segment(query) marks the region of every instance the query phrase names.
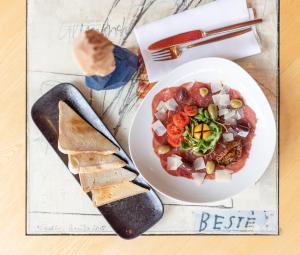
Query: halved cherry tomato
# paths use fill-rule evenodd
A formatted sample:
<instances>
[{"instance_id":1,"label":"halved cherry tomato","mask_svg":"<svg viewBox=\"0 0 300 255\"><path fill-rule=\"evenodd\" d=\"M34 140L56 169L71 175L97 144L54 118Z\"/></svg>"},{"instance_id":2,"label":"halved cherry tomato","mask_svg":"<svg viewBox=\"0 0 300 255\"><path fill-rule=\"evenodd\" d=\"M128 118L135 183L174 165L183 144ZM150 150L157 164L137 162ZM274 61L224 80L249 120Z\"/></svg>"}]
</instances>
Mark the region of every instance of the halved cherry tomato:
<instances>
[{"instance_id":1,"label":"halved cherry tomato","mask_svg":"<svg viewBox=\"0 0 300 255\"><path fill-rule=\"evenodd\" d=\"M184 112L189 116L193 116L197 115L198 111L198 107L197 106L189 105L185 105L184 108Z\"/></svg>"},{"instance_id":2,"label":"halved cherry tomato","mask_svg":"<svg viewBox=\"0 0 300 255\"><path fill-rule=\"evenodd\" d=\"M177 137L177 136L181 136L183 134L184 130L183 128L178 127L174 124L173 123L169 123L167 126L167 132L168 136Z\"/></svg>"},{"instance_id":3,"label":"halved cherry tomato","mask_svg":"<svg viewBox=\"0 0 300 255\"><path fill-rule=\"evenodd\" d=\"M173 136L167 136L167 140L170 145L174 147L178 147L180 146L180 142L184 140L183 136L177 136L179 137Z\"/></svg>"},{"instance_id":4,"label":"halved cherry tomato","mask_svg":"<svg viewBox=\"0 0 300 255\"><path fill-rule=\"evenodd\" d=\"M189 117L183 112L177 112L173 117L173 123L178 127L182 128L186 126L189 122Z\"/></svg>"}]
</instances>

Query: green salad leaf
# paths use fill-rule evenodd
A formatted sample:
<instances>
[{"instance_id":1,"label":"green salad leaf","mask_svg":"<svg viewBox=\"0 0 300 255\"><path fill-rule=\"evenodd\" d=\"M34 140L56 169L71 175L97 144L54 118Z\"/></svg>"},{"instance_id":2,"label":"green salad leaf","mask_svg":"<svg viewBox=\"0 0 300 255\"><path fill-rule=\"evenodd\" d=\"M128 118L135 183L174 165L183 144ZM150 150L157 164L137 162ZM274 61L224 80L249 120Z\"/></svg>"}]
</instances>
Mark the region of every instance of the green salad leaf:
<instances>
[{"instance_id":1,"label":"green salad leaf","mask_svg":"<svg viewBox=\"0 0 300 255\"><path fill-rule=\"evenodd\" d=\"M208 124L207 123L209 122L210 118L208 111L203 108L199 108L198 113L197 115L193 117L196 121L204 123Z\"/></svg>"},{"instance_id":2,"label":"green salad leaf","mask_svg":"<svg viewBox=\"0 0 300 255\"><path fill-rule=\"evenodd\" d=\"M185 127L185 130L183 135L184 137L184 141L180 143L180 148L183 150L191 150L197 153L204 153L204 154L211 150L215 148L216 145L222 134L222 126L217 123L210 117L209 113L206 109L202 108L200 108L199 107L198 114L190 119L190 124ZM208 138L204 139L198 139L194 138L194 128L198 125L203 123L208 125L211 133Z\"/></svg>"}]
</instances>

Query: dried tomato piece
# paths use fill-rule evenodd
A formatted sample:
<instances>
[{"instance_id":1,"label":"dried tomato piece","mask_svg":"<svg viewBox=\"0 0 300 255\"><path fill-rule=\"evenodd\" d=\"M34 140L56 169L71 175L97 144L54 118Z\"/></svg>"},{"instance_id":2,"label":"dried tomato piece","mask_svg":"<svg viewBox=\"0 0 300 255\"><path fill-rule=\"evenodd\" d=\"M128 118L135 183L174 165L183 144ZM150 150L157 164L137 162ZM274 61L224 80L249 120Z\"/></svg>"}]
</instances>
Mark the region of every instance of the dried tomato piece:
<instances>
[{"instance_id":1,"label":"dried tomato piece","mask_svg":"<svg viewBox=\"0 0 300 255\"><path fill-rule=\"evenodd\" d=\"M193 116L197 115L198 111L198 107L197 106L189 105L185 105L184 108L184 112L189 116Z\"/></svg>"},{"instance_id":2,"label":"dried tomato piece","mask_svg":"<svg viewBox=\"0 0 300 255\"><path fill-rule=\"evenodd\" d=\"M183 112L177 112L173 117L173 123L178 127L182 128L186 126L188 123L189 125L189 117Z\"/></svg>"},{"instance_id":3,"label":"dried tomato piece","mask_svg":"<svg viewBox=\"0 0 300 255\"><path fill-rule=\"evenodd\" d=\"M178 127L174 124L173 123L169 123L167 126L167 133L169 136L176 137L181 136L183 134L184 130L183 128Z\"/></svg>"},{"instance_id":4,"label":"dried tomato piece","mask_svg":"<svg viewBox=\"0 0 300 255\"><path fill-rule=\"evenodd\" d=\"M176 148L180 146L180 141L181 143L184 139L183 136L176 137L174 136L168 136L167 139L168 143L172 146Z\"/></svg>"}]
</instances>

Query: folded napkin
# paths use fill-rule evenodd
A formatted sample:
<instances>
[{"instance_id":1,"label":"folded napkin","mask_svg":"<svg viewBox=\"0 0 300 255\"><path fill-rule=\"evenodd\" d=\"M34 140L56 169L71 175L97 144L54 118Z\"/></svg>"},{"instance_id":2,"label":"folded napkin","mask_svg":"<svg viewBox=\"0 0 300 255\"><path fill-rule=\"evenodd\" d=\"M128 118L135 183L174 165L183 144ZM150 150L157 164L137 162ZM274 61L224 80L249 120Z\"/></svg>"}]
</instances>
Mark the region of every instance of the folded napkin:
<instances>
[{"instance_id":1,"label":"folded napkin","mask_svg":"<svg viewBox=\"0 0 300 255\"><path fill-rule=\"evenodd\" d=\"M193 9L182 12L142 26L135 29L135 33L146 67L150 82L155 82L162 78L164 75L178 66L189 61L205 57L221 57L233 60L257 54L261 52L260 46L255 28L251 31L240 36L201 46L190 49L184 52L181 57L175 60L158 62L152 60L150 52L147 49L150 44L170 36L185 32L198 29L206 31L240 22L246 21L253 18L253 14L252 9L248 9L246 0L219 0Z\"/></svg>"}]
</instances>

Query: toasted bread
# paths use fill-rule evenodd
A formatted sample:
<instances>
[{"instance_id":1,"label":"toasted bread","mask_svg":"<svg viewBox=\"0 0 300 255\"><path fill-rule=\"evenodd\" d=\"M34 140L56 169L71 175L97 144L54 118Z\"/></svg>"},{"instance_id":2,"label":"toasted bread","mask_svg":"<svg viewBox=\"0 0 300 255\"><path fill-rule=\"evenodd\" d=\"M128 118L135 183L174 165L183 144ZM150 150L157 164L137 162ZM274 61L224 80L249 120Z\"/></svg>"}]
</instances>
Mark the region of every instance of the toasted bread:
<instances>
[{"instance_id":1,"label":"toasted bread","mask_svg":"<svg viewBox=\"0 0 300 255\"><path fill-rule=\"evenodd\" d=\"M81 154L77 154L69 155L69 159L68 166L71 171L71 172L82 173L89 173L98 172L102 170L111 169L115 169L120 168L126 166L126 162L125 162L118 157L114 155L103 155L92 153L83 153Z\"/></svg>"},{"instance_id":2,"label":"toasted bread","mask_svg":"<svg viewBox=\"0 0 300 255\"><path fill-rule=\"evenodd\" d=\"M118 147L112 143L84 120L73 110L65 103L61 100L59 103L59 132L58 147L60 151L66 154L91 153L98 153L103 155L107 155L112 154L118 151Z\"/></svg>"},{"instance_id":3,"label":"toasted bread","mask_svg":"<svg viewBox=\"0 0 300 255\"><path fill-rule=\"evenodd\" d=\"M78 163L73 164L75 163L71 162L71 154L68 154L68 169L69 169L71 173L75 174L79 174L79 169L77 166L76 168L77 164Z\"/></svg>"},{"instance_id":4,"label":"toasted bread","mask_svg":"<svg viewBox=\"0 0 300 255\"><path fill-rule=\"evenodd\" d=\"M139 194L147 192L148 190L131 182L123 182L118 184L107 186L105 186L101 188L92 190L92 197L95 208L96 207L123 199Z\"/></svg>"},{"instance_id":5,"label":"toasted bread","mask_svg":"<svg viewBox=\"0 0 300 255\"><path fill-rule=\"evenodd\" d=\"M102 171L95 173L81 173L79 174L80 180L81 185L84 191L84 192L88 192L94 189L100 188L104 186L116 184L121 183L127 181L131 181L135 179L137 175L134 173L130 171L123 168L122 168L117 169L103 170Z\"/></svg>"}]
</instances>

